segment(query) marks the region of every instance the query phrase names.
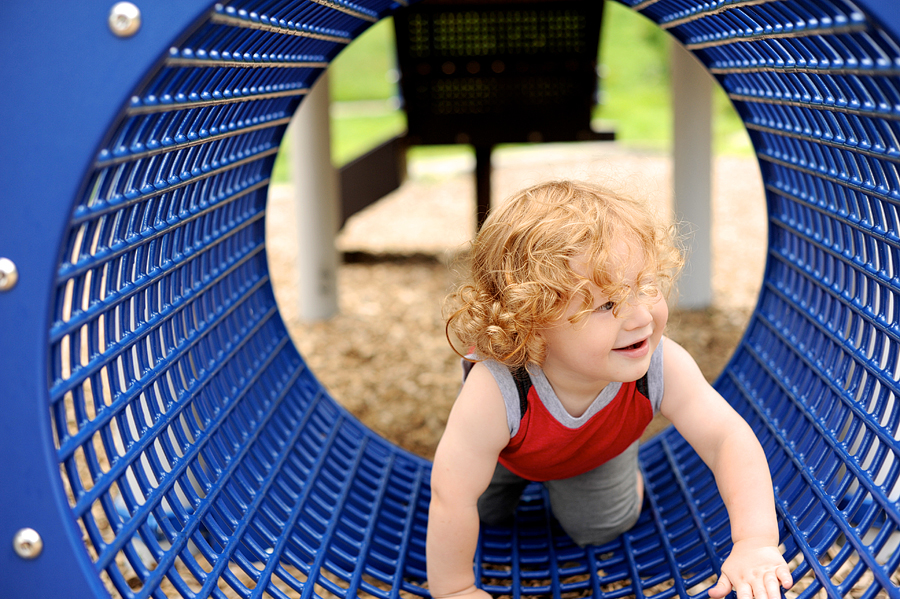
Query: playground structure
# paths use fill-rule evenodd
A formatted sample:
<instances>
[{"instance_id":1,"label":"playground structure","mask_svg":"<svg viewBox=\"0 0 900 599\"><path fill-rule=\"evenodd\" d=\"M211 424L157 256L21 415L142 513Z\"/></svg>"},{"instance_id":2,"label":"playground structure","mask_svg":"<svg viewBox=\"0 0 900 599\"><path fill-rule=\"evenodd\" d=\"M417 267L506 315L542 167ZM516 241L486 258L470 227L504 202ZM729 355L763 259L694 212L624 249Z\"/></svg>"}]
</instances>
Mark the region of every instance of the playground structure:
<instances>
[{"instance_id":1,"label":"playground structure","mask_svg":"<svg viewBox=\"0 0 900 599\"><path fill-rule=\"evenodd\" d=\"M4 46L0 173L0 385L6 433L0 440L0 595L7 597L373 597L424 596L424 548L430 464L371 433L328 396L292 345L275 305L267 273L264 227L267 180L287 123L312 84L334 56L372 23L404 7L390 1L294 0L211 2L147 0L138 4L50 1L37 17L32 6L4 5L0 27ZM891 0L629 1L624 2L665 28L716 76L745 122L760 161L769 214L768 261L759 301L744 338L715 386L751 424L766 450L774 481L783 548L797 578L815 578L801 595L899 597L900 458L900 252L900 140L900 6ZM648 501L637 527L605 546L579 549L557 528L537 487L529 491L514 528L484 530L474 567L485 589L514 596L674 597L701 594L729 551L728 521L709 472L673 429L641 448Z\"/></svg>"}]
</instances>

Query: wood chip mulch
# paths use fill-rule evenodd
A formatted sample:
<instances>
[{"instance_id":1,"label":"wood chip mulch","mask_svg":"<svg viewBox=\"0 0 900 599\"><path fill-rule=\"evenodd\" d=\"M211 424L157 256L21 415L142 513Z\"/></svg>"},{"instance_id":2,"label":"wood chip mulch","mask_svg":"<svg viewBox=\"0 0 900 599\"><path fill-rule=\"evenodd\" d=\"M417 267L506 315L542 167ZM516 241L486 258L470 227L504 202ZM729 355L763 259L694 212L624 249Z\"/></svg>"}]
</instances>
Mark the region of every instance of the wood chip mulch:
<instances>
[{"instance_id":1,"label":"wood chip mulch","mask_svg":"<svg viewBox=\"0 0 900 599\"><path fill-rule=\"evenodd\" d=\"M460 385L459 360L446 342L441 304L457 280L459 260L474 229L474 184L465 164L450 168L413 166L409 180L398 190L349 220L337 240L346 258L338 273L339 313L327 321L305 322L300 315L294 270L297 251L289 187L274 188L270 193L268 225L270 267L278 301L292 336L310 366L334 397L376 432L419 455L431 458ZM672 312L667 333L691 351L707 378L712 381L723 367L740 338L758 292L765 255L765 209L757 164L750 158L721 158L716 162L713 205L714 303L708 310ZM494 153L494 198L501 198L522 187L544 179L563 177L594 180L622 192L645 197L666 209L671 203L671 162L666 156L628 152L603 143L562 145ZM666 424L656 421L649 434Z\"/></svg>"}]
</instances>

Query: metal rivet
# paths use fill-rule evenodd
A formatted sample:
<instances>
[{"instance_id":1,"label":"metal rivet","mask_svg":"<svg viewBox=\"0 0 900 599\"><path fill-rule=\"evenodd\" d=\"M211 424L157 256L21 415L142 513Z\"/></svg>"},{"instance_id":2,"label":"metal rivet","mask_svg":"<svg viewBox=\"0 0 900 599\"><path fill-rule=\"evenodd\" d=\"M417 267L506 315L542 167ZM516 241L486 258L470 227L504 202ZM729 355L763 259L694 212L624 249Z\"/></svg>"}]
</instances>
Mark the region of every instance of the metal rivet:
<instances>
[{"instance_id":1,"label":"metal rivet","mask_svg":"<svg viewBox=\"0 0 900 599\"><path fill-rule=\"evenodd\" d=\"M16 553L21 557L25 559L35 559L41 554L43 547L43 541L39 534L33 528L21 528L15 535L13 541L13 546Z\"/></svg>"},{"instance_id":2,"label":"metal rivet","mask_svg":"<svg viewBox=\"0 0 900 599\"><path fill-rule=\"evenodd\" d=\"M130 2L118 2L112 8L109 15L109 26L111 30L116 36L123 37L129 37L135 34L140 29L141 23L141 13L137 6Z\"/></svg>"},{"instance_id":3,"label":"metal rivet","mask_svg":"<svg viewBox=\"0 0 900 599\"><path fill-rule=\"evenodd\" d=\"M18 271L14 262L8 258L0 257L0 291L7 291L13 288L16 284L18 280Z\"/></svg>"}]
</instances>

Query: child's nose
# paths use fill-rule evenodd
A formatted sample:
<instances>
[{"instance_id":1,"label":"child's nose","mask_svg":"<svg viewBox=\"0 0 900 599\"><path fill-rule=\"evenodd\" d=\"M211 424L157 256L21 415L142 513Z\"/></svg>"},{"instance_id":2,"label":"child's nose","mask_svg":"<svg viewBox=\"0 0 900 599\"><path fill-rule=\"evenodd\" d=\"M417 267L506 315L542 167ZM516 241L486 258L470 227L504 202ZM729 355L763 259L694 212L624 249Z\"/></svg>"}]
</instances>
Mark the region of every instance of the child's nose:
<instances>
[{"instance_id":1,"label":"child's nose","mask_svg":"<svg viewBox=\"0 0 900 599\"><path fill-rule=\"evenodd\" d=\"M639 301L632 301L628 303L626 318L626 329L635 330L648 326L652 321L651 306L645 302Z\"/></svg>"}]
</instances>

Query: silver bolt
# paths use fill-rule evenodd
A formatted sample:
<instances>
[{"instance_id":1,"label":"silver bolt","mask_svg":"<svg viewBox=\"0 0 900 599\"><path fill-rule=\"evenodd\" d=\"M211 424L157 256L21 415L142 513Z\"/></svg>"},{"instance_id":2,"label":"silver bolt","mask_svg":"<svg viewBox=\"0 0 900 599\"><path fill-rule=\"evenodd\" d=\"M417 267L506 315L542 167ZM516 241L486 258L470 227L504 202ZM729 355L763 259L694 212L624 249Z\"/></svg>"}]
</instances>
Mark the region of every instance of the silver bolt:
<instances>
[{"instance_id":1,"label":"silver bolt","mask_svg":"<svg viewBox=\"0 0 900 599\"><path fill-rule=\"evenodd\" d=\"M16 553L21 557L25 559L35 559L41 554L43 547L43 541L39 534L33 528L21 528L15 535L13 541L13 546Z\"/></svg>"},{"instance_id":2,"label":"silver bolt","mask_svg":"<svg viewBox=\"0 0 900 599\"><path fill-rule=\"evenodd\" d=\"M140 29L141 23L141 13L137 6L130 2L118 2L112 8L110 12L108 22L111 30L117 37L129 37L135 34Z\"/></svg>"},{"instance_id":3,"label":"silver bolt","mask_svg":"<svg viewBox=\"0 0 900 599\"><path fill-rule=\"evenodd\" d=\"M16 284L18 280L18 271L14 262L8 258L0 257L0 291L7 291L13 288Z\"/></svg>"}]
</instances>

